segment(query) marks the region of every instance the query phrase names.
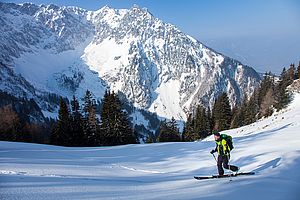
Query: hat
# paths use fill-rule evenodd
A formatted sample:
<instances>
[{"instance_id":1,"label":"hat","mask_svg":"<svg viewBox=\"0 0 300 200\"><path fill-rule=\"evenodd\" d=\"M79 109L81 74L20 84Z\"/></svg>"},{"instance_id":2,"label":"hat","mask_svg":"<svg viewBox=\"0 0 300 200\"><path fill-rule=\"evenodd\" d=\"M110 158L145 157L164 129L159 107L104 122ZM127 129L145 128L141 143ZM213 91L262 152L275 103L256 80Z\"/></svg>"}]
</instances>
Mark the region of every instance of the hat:
<instances>
[{"instance_id":1,"label":"hat","mask_svg":"<svg viewBox=\"0 0 300 200\"><path fill-rule=\"evenodd\" d=\"M220 136L220 134L217 130L213 130L212 133L216 136Z\"/></svg>"}]
</instances>

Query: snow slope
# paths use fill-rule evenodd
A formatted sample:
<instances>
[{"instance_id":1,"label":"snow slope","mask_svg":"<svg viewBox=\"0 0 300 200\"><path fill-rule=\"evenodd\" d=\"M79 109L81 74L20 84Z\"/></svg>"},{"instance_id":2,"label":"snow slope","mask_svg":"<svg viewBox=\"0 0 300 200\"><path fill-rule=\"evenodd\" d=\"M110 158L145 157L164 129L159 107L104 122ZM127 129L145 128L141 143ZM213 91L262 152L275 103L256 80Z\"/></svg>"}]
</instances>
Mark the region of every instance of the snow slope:
<instances>
[{"instance_id":1,"label":"snow slope","mask_svg":"<svg viewBox=\"0 0 300 200\"><path fill-rule=\"evenodd\" d=\"M254 124L225 132L234 136L235 149L233 150L231 163L240 166L242 171L254 171L258 174L254 176L232 178L232 182L227 179L198 181L193 179L193 175L207 175L216 173L215 162L209 152L215 145L211 137L202 142L186 143L165 143L92 148L69 148L32 144L0 142L0 199L148 199L206 199L210 200L224 198L232 200L247 199L251 200L268 199L281 199L294 200L299 199L300 177L300 137L299 133L300 123L300 94L296 94L293 103L286 109Z\"/></svg>"}]
</instances>

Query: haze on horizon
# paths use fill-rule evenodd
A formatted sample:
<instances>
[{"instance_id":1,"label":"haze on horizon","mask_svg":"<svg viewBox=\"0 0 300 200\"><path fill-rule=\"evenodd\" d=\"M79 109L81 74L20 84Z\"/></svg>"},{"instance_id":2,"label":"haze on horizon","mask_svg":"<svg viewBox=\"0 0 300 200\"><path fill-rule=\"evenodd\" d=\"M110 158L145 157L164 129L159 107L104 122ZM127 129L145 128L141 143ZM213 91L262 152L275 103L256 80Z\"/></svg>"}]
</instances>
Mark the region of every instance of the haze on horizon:
<instances>
[{"instance_id":1,"label":"haze on horizon","mask_svg":"<svg viewBox=\"0 0 300 200\"><path fill-rule=\"evenodd\" d=\"M91 10L97 10L103 6L107 5L113 8L129 8L136 4L141 7L145 7L156 17L175 25L182 31L192 36L215 50L249 65L254 68L259 72L271 71L277 74L279 74L284 66L287 67L293 62L297 65L300 60L300 1L294 0L268 0L264 1L258 0L246 0L242 1L236 0L219 1L215 0L192 0L178 1L166 0L162 1L158 0L128 0L124 1L114 0L91 0L87 1L81 0L76 1L68 0L5 0L2 2L9 2L20 3L29 2L37 4L55 4L61 6L76 6Z\"/></svg>"}]
</instances>

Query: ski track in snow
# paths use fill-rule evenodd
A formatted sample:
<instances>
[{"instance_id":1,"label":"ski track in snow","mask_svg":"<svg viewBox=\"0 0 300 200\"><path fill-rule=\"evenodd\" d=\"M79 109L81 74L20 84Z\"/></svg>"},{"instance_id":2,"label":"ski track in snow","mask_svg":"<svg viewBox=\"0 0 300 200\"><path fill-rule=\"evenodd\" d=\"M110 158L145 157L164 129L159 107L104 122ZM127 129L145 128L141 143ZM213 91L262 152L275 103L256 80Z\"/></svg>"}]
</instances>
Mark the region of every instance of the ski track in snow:
<instances>
[{"instance_id":1,"label":"ski track in snow","mask_svg":"<svg viewBox=\"0 0 300 200\"><path fill-rule=\"evenodd\" d=\"M299 133L300 123L300 94L295 94L293 103L286 109L254 124L224 132L233 136L235 149L233 151L230 163L240 166L242 172L255 171L257 175L251 176L235 177L219 180L194 180L194 176L217 174L216 164L209 152L215 145L212 136L200 142L186 143L166 143L131 145L112 147L72 148L33 144L6 142L0 142L0 199L118 199L203 199L214 200L225 198L232 200L274 199L279 200L283 199L294 200L299 198L300 178L299 168L300 164L300 137Z\"/></svg>"}]
</instances>

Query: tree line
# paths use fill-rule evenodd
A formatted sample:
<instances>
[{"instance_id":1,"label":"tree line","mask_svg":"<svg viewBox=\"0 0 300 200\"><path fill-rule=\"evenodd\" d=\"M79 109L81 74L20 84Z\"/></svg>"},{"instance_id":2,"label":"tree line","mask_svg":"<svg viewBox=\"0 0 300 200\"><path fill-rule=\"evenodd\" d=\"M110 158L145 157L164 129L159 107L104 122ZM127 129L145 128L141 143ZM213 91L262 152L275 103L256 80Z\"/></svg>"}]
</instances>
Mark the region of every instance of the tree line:
<instances>
[{"instance_id":1,"label":"tree line","mask_svg":"<svg viewBox=\"0 0 300 200\"><path fill-rule=\"evenodd\" d=\"M68 99L56 96L50 97L56 101L59 99L59 114L57 120L45 118L37 103L32 99L17 98L5 92L0 92L0 140L41 143L68 146L88 146L117 145L133 143L137 143L137 129L133 129L129 119L128 113L124 111L124 105L122 104L119 96L113 92L106 91L101 104L93 98L91 92L87 90L81 106L75 95L69 103ZM175 119L161 121L159 127L156 132L149 137L148 142L189 141L201 140L210 135L212 130L216 129L220 131L239 127L250 124L263 117L267 117L287 106L291 100L291 94L287 91L287 87L296 79L300 79L300 62L297 68L292 63L288 69L283 68L280 77L275 77L271 72L265 73L264 77L259 86L255 88L253 94L249 97L245 94L242 101L235 106L231 107L227 94L223 93L217 98L212 108L202 106L198 105L194 112L189 114L182 133L179 130L178 125ZM155 119L152 123L156 126L157 123Z\"/></svg>"},{"instance_id":2,"label":"tree line","mask_svg":"<svg viewBox=\"0 0 300 200\"><path fill-rule=\"evenodd\" d=\"M19 98L13 96L5 92L0 91L0 140L11 141L24 142L45 143L49 143L49 139L51 128L55 121L44 117L42 112L37 103L33 99Z\"/></svg>"},{"instance_id":3,"label":"tree line","mask_svg":"<svg viewBox=\"0 0 300 200\"><path fill-rule=\"evenodd\" d=\"M50 144L66 146L98 146L130 144L137 143L137 139L134 133L129 120L128 114L122 109L122 105L118 95L113 92L106 91L104 96L100 113L100 119L96 114L96 106L95 99L92 98L91 92L87 90L83 99L84 103L80 107L78 99L74 96L70 103L70 109L66 101L61 98L57 122L51 134Z\"/></svg>"},{"instance_id":4,"label":"tree line","mask_svg":"<svg viewBox=\"0 0 300 200\"><path fill-rule=\"evenodd\" d=\"M287 87L292 84L295 79L300 79L300 61L297 70L292 63L288 69L284 68L278 80L271 72L266 72L259 86L255 88L253 94L249 97L245 94L242 101L235 106L231 107L227 93L222 93L216 100L212 109L206 108L202 105L198 105L195 112L188 115L182 134L178 130L176 122L173 117L171 121L162 121L158 134L158 141L168 142L181 141L194 141L203 139L210 135L213 129L220 131L226 130L232 128L236 128L253 123L262 118L270 116L276 111L278 111L286 107L291 102L291 94L288 92Z\"/></svg>"},{"instance_id":5,"label":"tree line","mask_svg":"<svg viewBox=\"0 0 300 200\"><path fill-rule=\"evenodd\" d=\"M291 93L286 88L293 83L293 81L300 78L300 62L298 68L296 69L294 64L292 63L288 69L284 68L283 69L280 76L278 80L275 80L276 78L271 72L265 73L264 77L260 84L254 91L252 95L249 99L246 96L243 101L237 106L233 110L232 120L230 128L235 128L250 124L256 121L261 118L271 116L275 112L287 107L291 100Z\"/></svg>"}]
</instances>

